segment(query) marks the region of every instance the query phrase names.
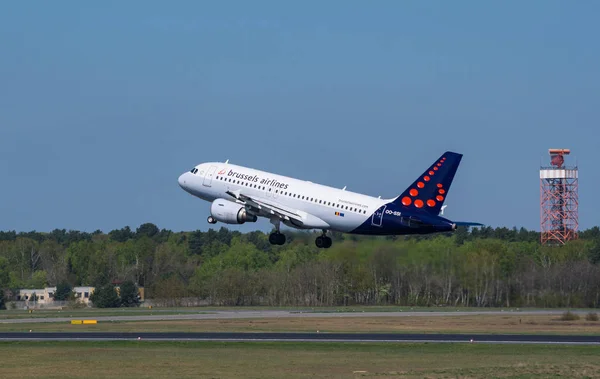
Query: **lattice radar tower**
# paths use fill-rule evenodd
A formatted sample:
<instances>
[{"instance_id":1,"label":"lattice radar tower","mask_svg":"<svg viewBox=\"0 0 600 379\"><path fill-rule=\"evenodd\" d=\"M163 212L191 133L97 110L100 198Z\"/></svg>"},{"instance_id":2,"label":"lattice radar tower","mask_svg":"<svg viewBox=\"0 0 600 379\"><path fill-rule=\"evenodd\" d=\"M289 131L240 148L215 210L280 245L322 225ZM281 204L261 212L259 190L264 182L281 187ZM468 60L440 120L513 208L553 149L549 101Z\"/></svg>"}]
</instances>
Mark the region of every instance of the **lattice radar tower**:
<instances>
[{"instance_id":1,"label":"lattice radar tower","mask_svg":"<svg viewBox=\"0 0 600 379\"><path fill-rule=\"evenodd\" d=\"M541 215L541 243L545 245L561 245L578 237L578 166L565 166L565 156L570 154L570 149L549 149L550 165L540 167L540 189L541 199L540 203Z\"/></svg>"}]
</instances>

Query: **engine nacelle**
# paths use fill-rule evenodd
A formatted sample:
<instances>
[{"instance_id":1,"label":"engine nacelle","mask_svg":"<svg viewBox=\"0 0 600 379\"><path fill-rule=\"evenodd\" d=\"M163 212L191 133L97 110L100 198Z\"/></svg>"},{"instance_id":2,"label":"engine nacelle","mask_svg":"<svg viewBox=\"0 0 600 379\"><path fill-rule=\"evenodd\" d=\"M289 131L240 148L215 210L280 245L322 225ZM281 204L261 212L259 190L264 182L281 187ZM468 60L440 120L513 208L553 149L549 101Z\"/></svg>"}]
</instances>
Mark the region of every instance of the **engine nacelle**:
<instances>
[{"instance_id":1,"label":"engine nacelle","mask_svg":"<svg viewBox=\"0 0 600 379\"><path fill-rule=\"evenodd\" d=\"M243 224L246 222L257 222L257 216L253 214L248 213L244 206L219 197L212 202L210 210L211 214L217 221L229 224Z\"/></svg>"}]
</instances>

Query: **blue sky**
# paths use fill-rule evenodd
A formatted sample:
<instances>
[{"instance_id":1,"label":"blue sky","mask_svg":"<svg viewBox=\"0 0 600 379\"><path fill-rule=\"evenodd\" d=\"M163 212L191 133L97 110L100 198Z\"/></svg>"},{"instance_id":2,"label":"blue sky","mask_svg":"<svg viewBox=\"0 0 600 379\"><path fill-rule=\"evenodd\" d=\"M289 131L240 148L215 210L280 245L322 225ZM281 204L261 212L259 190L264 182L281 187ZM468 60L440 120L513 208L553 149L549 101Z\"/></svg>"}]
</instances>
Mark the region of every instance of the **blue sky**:
<instances>
[{"instance_id":1,"label":"blue sky","mask_svg":"<svg viewBox=\"0 0 600 379\"><path fill-rule=\"evenodd\" d=\"M593 1L537 1L494 2L468 1L328 1L282 2L203 1L3 2L0 11L0 230L49 231L55 228L104 231L149 222L174 230L206 230L209 204L191 197L177 186L177 176L199 162L229 160L236 163L381 197L396 196L446 149L465 154L448 197L446 215L457 220L479 221L492 226L523 227L539 230L539 165L548 160L547 148L570 148L580 167L580 227L585 229L598 224L599 205L594 195L600 186L597 155L600 133L600 48L598 43L600 3ZM271 229L265 221L233 228L238 230Z\"/></svg>"}]
</instances>

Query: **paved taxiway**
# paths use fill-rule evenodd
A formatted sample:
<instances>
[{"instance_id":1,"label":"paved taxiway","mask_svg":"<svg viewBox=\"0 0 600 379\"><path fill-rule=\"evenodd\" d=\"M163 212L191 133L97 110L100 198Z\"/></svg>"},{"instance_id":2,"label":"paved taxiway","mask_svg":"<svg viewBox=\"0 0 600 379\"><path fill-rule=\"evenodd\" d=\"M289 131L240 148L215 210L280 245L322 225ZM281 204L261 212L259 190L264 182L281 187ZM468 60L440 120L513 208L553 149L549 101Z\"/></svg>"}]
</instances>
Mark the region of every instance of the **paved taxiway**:
<instances>
[{"instance_id":1,"label":"paved taxiway","mask_svg":"<svg viewBox=\"0 0 600 379\"><path fill-rule=\"evenodd\" d=\"M600 336L580 335L521 335L499 334L495 335L467 334L414 334L378 333L301 333L285 332L281 333L259 332L255 333L225 332L148 332L136 333L114 332L0 332L0 341L121 341L125 340L164 341L223 341L227 342L250 341L309 342L364 342L429 343L456 343L527 344L600 345Z\"/></svg>"},{"instance_id":2,"label":"paved taxiway","mask_svg":"<svg viewBox=\"0 0 600 379\"><path fill-rule=\"evenodd\" d=\"M304 311L267 310L213 311L182 311L178 314L161 314L160 310L148 310L149 315L129 314L105 316L97 315L70 317L68 311L64 311L65 317L47 317L0 319L0 324L41 323L70 322L71 319L93 319L99 322L114 321L151 321L184 320L225 319L290 318L319 318L342 317L434 317L486 315L505 315L509 314L530 315L561 315L564 311L549 311L545 310L523 311L438 311L422 312L415 311L397 312L334 312Z\"/></svg>"}]
</instances>

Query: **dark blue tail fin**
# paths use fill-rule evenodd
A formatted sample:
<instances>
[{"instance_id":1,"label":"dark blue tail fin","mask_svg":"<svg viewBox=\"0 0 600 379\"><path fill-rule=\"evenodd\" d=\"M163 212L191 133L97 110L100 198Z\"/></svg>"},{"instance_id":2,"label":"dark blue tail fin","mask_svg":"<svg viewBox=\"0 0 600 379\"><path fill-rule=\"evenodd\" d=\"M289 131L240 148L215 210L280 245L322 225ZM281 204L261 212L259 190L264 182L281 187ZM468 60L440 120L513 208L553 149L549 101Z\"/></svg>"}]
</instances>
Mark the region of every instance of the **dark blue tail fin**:
<instances>
[{"instance_id":1,"label":"dark blue tail fin","mask_svg":"<svg viewBox=\"0 0 600 379\"><path fill-rule=\"evenodd\" d=\"M435 215L438 215L449 191L452 182L463 155L451 152L446 152L438 159L398 197L392 203L411 208L418 208Z\"/></svg>"}]
</instances>

